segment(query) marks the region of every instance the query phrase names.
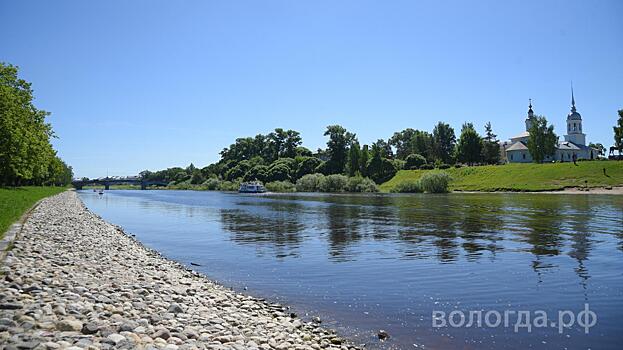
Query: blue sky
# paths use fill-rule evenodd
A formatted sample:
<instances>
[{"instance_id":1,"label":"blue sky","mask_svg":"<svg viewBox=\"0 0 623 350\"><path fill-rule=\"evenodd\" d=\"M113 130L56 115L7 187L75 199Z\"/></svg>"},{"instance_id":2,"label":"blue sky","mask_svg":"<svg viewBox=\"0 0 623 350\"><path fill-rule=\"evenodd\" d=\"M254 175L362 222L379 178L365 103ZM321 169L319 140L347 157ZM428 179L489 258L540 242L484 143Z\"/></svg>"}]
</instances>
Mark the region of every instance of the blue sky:
<instances>
[{"instance_id":1,"label":"blue sky","mask_svg":"<svg viewBox=\"0 0 623 350\"><path fill-rule=\"evenodd\" d=\"M449 122L458 133L463 122L472 121L482 133L484 122L491 121L495 131L503 140L521 132L529 98L533 99L535 113L547 116L562 136L570 102L570 83L573 79L578 112L582 113L587 140L610 146L618 108L623 109L623 1L201 1L0 1L0 60L20 66L22 77L32 82L38 107L52 112L50 120L59 138L53 142L63 158L74 167L76 176L124 175L192 163L201 167L218 160L218 152L238 137L266 133L278 126L301 131L305 146L314 149L325 145L324 128L337 123L356 133L362 143L370 143L407 127L430 130L438 120Z\"/></svg>"}]
</instances>

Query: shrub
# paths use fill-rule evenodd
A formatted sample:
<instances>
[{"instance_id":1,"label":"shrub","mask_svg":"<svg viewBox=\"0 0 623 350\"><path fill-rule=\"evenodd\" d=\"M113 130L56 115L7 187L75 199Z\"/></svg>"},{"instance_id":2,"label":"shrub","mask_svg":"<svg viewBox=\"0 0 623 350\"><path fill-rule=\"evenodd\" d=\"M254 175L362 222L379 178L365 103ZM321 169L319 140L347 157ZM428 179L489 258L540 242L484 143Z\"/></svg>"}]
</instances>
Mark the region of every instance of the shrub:
<instances>
[{"instance_id":1,"label":"shrub","mask_svg":"<svg viewBox=\"0 0 623 350\"><path fill-rule=\"evenodd\" d=\"M273 181L290 181L290 174L291 170L285 163L281 163L274 164L269 167L267 180L272 182Z\"/></svg>"},{"instance_id":2,"label":"shrub","mask_svg":"<svg viewBox=\"0 0 623 350\"><path fill-rule=\"evenodd\" d=\"M463 167L463 165L458 163L454 165L455 168L459 168Z\"/></svg>"},{"instance_id":3,"label":"shrub","mask_svg":"<svg viewBox=\"0 0 623 350\"><path fill-rule=\"evenodd\" d=\"M429 172L424 174L419 180L419 184L423 190L429 193L444 193L448 192L448 186L451 179L448 173L441 171L437 172Z\"/></svg>"},{"instance_id":4,"label":"shrub","mask_svg":"<svg viewBox=\"0 0 623 350\"><path fill-rule=\"evenodd\" d=\"M440 169L447 169L451 168L451 165L447 164L439 164L437 168Z\"/></svg>"},{"instance_id":5,"label":"shrub","mask_svg":"<svg viewBox=\"0 0 623 350\"><path fill-rule=\"evenodd\" d=\"M320 183L324 181L325 177L324 175L319 173L309 174L305 175L299 179L296 183L296 187L297 191L304 192L316 192L320 190L319 187Z\"/></svg>"},{"instance_id":6,"label":"shrub","mask_svg":"<svg viewBox=\"0 0 623 350\"><path fill-rule=\"evenodd\" d=\"M240 186L240 183L237 181L223 181L219 183L218 190L225 191L238 191Z\"/></svg>"},{"instance_id":7,"label":"shrub","mask_svg":"<svg viewBox=\"0 0 623 350\"><path fill-rule=\"evenodd\" d=\"M267 180L268 176L268 167L264 165L257 165L248 170L244 176L244 181L255 181L255 180L263 182Z\"/></svg>"},{"instance_id":8,"label":"shrub","mask_svg":"<svg viewBox=\"0 0 623 350\"><path fill-rule=\"evenodd\" d=\"M416 169L427 163L426 158L423 156L419 154L409 154L411 155L407 156L405 160L406 160L405 164L404 169L408 170L412 169Z\"/></svg>"},{"instance_id":9,"label":"shrub","mask_svg":"<svg viewBox=\"0 0 623 350\"><path fill-rule=\"evenodd\" d=\"M348 182L348 178L346 176L339 174L334 174L326 176L319 184L320 191L325 192L340 192L344 191L347 186Z\"/></svg>"},{"instance_id":10,"label":"shrub","mask_svg":"<svg viewBox=\"0 0 623 350\"><path fill-rule=\"evenodd\" d=\"M349 177L346 189L350 192L378 192L378 187L375 182L370 179L359 176Z\"/></svg>"},{"instance_id":11,"label":"shrub","mask_svg":"<svg viewBox=\"0 0 623 350\"><path fill-rule=\"evenodd\" d=\"M313 174L318 166L323 162L319 159L314 157L300 157L300 160L298 164L296 175L297 178L300 178L308 174Z\"/></svg>"},{"instance_id":12,"label":"shrub","mask_svg":"<svg viewBox=\"0 0 623 350\"><path fill-rule=\"evenodd\" d=\"M203 183L203 186L208 190L215 190L219 188L220 182L217 178L211 178L207 180Z\"/></svg>"},{"instance_id":13,"label":"shrub","mask_svg":"<svg viewBox=\"0 0 623 350\"><path fill-rule=\"evenodd\" d=\"M265 186L268 191L275 192L295 192L296 190L295 185L288 181L273 181L275 182L270 182L265 185Z\"/></svg>"},{"instance_id":14,"label":"shrub","mask_svg":"<svg viewBox=\"0 0 623 350\"><path fill-rule=\"evenodd\" d=\"M424 170L430 170L434 169L434 165L432 164L424 164L420 166L419 169Z\"/></svg>"},{"instance_id":15,"label":"shrub","mask_svg":"<svg viewBox=\"0 0 623 350\"><path fill-rule=\"evenodd\" d=\"M420 185L420 182L415 180L409 180L401 182L400 182L391 189L390 192L395 193L422 193L423 191Z\"/></svg>"}]
</instances>

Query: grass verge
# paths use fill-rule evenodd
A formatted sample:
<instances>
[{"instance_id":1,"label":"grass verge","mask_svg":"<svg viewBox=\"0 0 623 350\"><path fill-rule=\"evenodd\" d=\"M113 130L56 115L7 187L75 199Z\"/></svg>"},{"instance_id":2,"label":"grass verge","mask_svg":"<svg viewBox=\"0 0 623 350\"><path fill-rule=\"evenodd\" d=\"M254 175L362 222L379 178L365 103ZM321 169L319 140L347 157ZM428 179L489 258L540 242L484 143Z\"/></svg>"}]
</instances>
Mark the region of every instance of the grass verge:
<instances>
[{"instance_id":1,"label":"grass verge","mask_svg":"<svg viewBox=\"0 0 623 350\"><path fill-rule=\"evenodd\" d=\"M31 207L39 200L46 197L57 194L66 190L66 187L19 187L15 188L0 188L0 238L2 238L9 226L17 220Z\"/></svg>"},{"instance_id":2,"label":"grass verge","mask_svg":"<svg viewBox=\"0 0 623 350\"><path fill-rule=\"evenodd\" d=\"M468 191L537 191L560 190L569 187L596 187L623 186L623 162L617 161L583 161L576 164L571 163L523 164L513 164L471 167L453 168L444 170L453 178L450 184L450 190ZM425 173L432 170L401 170L390 180L380 186L381 191L388 192L399 183L409 181L416 181Z\"/></svg>"}]
</instances>

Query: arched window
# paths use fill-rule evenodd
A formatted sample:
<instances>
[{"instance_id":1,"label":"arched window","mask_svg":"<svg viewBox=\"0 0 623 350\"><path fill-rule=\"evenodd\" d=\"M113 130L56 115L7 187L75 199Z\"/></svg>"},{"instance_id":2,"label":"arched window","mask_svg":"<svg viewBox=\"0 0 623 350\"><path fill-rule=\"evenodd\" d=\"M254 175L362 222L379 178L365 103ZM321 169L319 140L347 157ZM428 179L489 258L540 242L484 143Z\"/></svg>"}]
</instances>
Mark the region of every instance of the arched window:
<instances>
[{"instance_id":1,"label":"arched window","mask_svg":"<svg viewBox=\"0 0 623 350\"><path fill-rule=\"evenodd\" d=\"M525 161L526 157L526 154L524 153L522 153L522 157Z\"/></svg>"}]
</instances>

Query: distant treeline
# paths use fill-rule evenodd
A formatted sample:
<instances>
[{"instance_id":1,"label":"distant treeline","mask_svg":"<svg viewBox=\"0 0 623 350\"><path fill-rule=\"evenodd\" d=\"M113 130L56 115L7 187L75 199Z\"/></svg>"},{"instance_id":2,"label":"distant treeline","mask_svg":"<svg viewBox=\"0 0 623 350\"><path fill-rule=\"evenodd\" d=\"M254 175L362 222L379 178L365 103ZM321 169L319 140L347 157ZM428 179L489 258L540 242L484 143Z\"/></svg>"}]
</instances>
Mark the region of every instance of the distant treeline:
<instances>
[{"instance_id":1,"label":"distant treeline","mask_svg":"<svg viewBox=\"0 0 623 350\"><path fill-rule=\"evenodd\" d=\"M51 125L45 121L48 112L37 109L33 104L33 93L30 83L18 77L18 68L14 66L0 62L0 186L45 185L63 186L70 183L73 175L72 168L59 158L49 141L54 135Z\"/></svg>"},{"instance_id":2,"label":"distant treeline","mask_svg":"<svg viewBox=\"0 0 623 350\"><path fill-rule=\"evenodd\" d=\"M387 140L380 139L370 145L360 145L357 136L340 125L329 125L324 133L328 138L326 148L313 151L302 146L302 139L299 132L278 128L266 135L259 134L254 137L237 138L233 144L220 152L221 160L202 168L197 168L192 164L186 168L176 167L153 172L147 170L140 173L141 177L148 180L164 181L180 188L193 185L202 185L215 189L235 189L239 182L257 180L266 183L295 184L306 175L321 174L326 176L338 174L356 178L368 178L379 184L391 179L399 169L420 169L447 168L459 162L472 165L476 163L495 164L499 162L499 146L497 138L488 122L485 128L485 137L480 136L471 123L464 123L458 141L452 127L448 123L439 122L431 132L412 129L407 129L397 132Z\"/></svg>"}]
</instances>

